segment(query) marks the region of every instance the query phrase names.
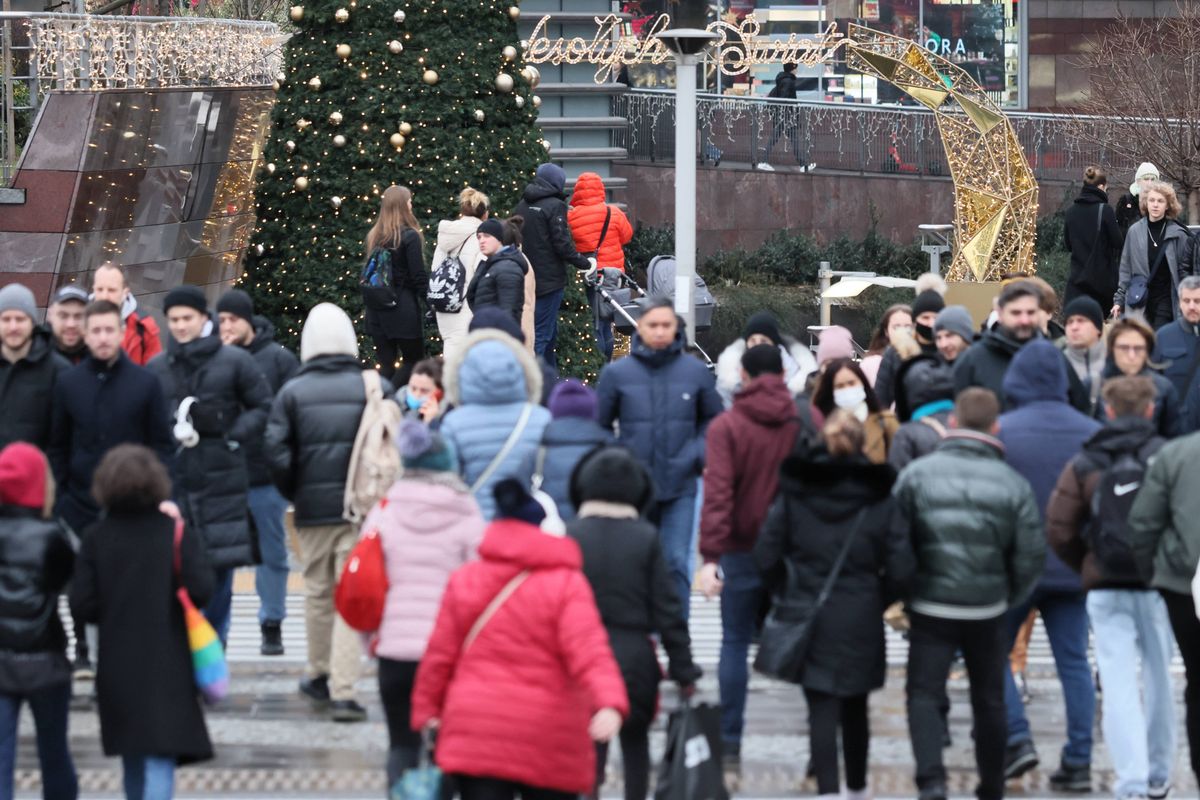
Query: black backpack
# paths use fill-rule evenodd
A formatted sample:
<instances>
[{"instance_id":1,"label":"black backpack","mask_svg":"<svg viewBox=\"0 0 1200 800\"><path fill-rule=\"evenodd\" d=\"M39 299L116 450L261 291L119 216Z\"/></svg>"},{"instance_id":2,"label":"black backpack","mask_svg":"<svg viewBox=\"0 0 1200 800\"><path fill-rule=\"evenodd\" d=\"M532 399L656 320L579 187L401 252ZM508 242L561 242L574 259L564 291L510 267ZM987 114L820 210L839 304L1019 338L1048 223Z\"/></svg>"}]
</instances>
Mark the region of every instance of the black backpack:
<instances>
[{"instance_id":1,"label":"black backpack","mask_svg":"<svg viewBox=\"0 0 1200 800\"><path fill-rule=\"evenodd\" d=\"M1084 530L1085 542L1099 564L1105 580L1114 583L1142 583L1144 579L1137 566L1132 547L1133 536L1129 526L1130 513L1141 487L1150 458L1162 446L1163 441L1156 437L1145 444L1135 453L1123 453L1106 464L1099 464L1100 478L1091 499L1090 515Z\"/></svg>"}]
</instances>

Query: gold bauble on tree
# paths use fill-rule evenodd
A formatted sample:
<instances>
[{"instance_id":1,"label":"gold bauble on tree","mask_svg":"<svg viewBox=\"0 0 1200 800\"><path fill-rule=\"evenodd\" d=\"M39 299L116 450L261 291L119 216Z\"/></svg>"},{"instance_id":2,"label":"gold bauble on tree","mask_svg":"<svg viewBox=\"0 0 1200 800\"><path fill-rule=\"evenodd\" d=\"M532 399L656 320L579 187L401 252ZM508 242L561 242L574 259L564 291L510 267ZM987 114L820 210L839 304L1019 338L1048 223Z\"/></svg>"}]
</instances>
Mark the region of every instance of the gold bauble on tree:
<instances>
[{"instance_id":1,"label":"gold bauble on tree","mask_svg":"<svg viewBox=\"0 0 1200 800\"><path fill-rule=\"evenodd\" d=\"M333 137L332 141L335 147L339 148L344 147L347 141L346 137L342 134L338 134Z\"/></svg>"},{"instance_id":2,"label":"gold bauble on tree","mask_svg":"<svg viewBox=\"0 0 1200 800\"><path fill-rule=\"evenodd\" d=\"M400 54L403 50L403 44L398 40L391 40L388 45L389 52L393 54Z\"/></svg>"},{"instance_id":3,"label":"gold bauble on tree","mask_svg":"<svg viewBox=\"0 0 1200 800\"><path fill-rule=\"evenodd\" d=\"M333 111L329 116L329 122L335 125L340 125L344 119L343 114L339 111Z\"/></svg>"},{"instance_id":4,"label":"gold bauble on tree","mask_svg":"<svg viewBox=\"0 0 1200 800\"><path fill-rule=\"evenodd\" d=\"M549 152L552 146L551 142L547 139L543 139L541 143L545 149Z\"/></svg>"},{"instance_id":5,"label":"gold bauble on tree","mask_svg":"<svg viewBox=\"0 0 1200 800\"><path fill-rule=\"evenodd\" d=\"M398 127L399 131L402 135L407 136L411 135L413 131L413 127L410 123L406 122L402 122Z\"/></svg>"},{"instance_id":6,"label":"gold bauble on tree","mask_svg":"<svg viewBox=\"0 0 1200 800\"><path fill-rule=\"evenodd\" d=\"M254 248L255 253L257 256L261 256L264 254L265 250L264 246L261 244L256 244Z\"/></svg>"},{"instance_id":7,"label":"gold bauble on tree","mask_svg":"<svg viewBox=\"0 0 1200 800\"><path fill-rule=\"evenodd\" d=\"M350 16L349 11L344 8L339 8L335 11L334 16L335 20L339 23L345 23L348 21Z\"/></svg>"},{"instance_id":8,"label":"gold bauble on tree","mask_svg":"<svg viewBox=\"0 0 1200 800\"><path fill-rule=\"evenodd\" d=\"M320 90L322 84L321 80L319 76L315 76L309 80L308 83L309 88L315 91Z\"/></svg>"},{"instance_id":9,"label":"gold bauble on tree","mask_svg":"<svg viewBox=\"0 0 1200 800\"><path fill-rule=\"evenodd\" d=\"M498 90L503 93L508 93L512 91L515 85L515 82L512 76L504 72L500 72L495 79L495 85Z\"/></svg>"},{"instance_id":10,"label":"gold bauble on tree","mask_svg":"<svg viewBox=\"0 0 1200 800\"><path fill-rule=\"evenodd\" d=\"M389 137L389 141L392 146L398 150L402 148L406 142L406 138L401 133L394 133Z\"/></svg>"},{"instance_id":11,"label":"gold bauble on tree","mask_svg":"<svg viewBox=\"0 0 1200 800\"><path fill-rule=\"evenodd\" d=\"M351 49L350 45L342 43L337 45L336 49L336 53L338 57L344 60L349 58L351 54Z\"/></svg>"},{"instance_id":12,"label":"gold bauble on tree","mask_svg":"<svg viewBox=\"0 0 1200 800\"><path fill-rule=\"evenodd\" d=\"M517 95L514 99L517 108L523 108L525 101L524 97Z\"/></svg>"},{"instance_id":13,"label":"gold bauble on tree","mask_svg":"<svg viewBox=\"0 0 1200 800\"><path fill-rule=\"evenodd\" d=\"M306 191L309 186L309 179L304 176L300 176L295 179L294 184L295 188L300 191Z\"/></svg>"},{"instance_id":14,"label":"gold bauble on tree","mask_svg":"<svg viewBox=\"0 0 1200 800\"><path fill-rule=\"evenodd\" d=\"M522 71L522 75L532 88L536 88L540 82L540 72L536 66L532 65L526 65Z\"/></svg>"},{"instance_id":15,"label":"gold bauble on tree","mask_svg":"<svg viewBox=\"0 0 1200 800\"><path fill-rule=\"evenodd\" d=\"M265 170L269 175L273 175L276 169L275 163L265 163Z\"/></svg>"},{"instance_id":16,"label":"gold bauble on tree","mask_svg":"<svg viewBox=\"0 0 1200 800\"><path fill-rule=\"evenodd\" d=\"M341 208L343 202L343 198L339 196L332 196L330 199L330 203L332 207L336 210Z\"/></svg>"},{"instance_id":17,"label":"gold bauble on tree","mask_svg":"<svg viewBox=\"0 0 1200 800\"><path fill-rule=\"evenodd\" d=\"M398 10L393 14L393 18L396 23L401 24L405 22L406 16L406 12L402 10Z\"/></svg>"},{"instance_id":18,"label":"gold bauble on tree","mask_svg":"<svg viewBox=\"0 0 1200 800\"><path fill-rule=\"evenodd\" d=\"M288 153L293 153L296 148L296 143L292 140L287 140L285 143L285 148Z\"/></svg>"},{"instance_id":19,"label":"gold bauble on tree","mask_svg":"<svg viewBox=\"0 0 1200 800\"><path fill-rule=\"evenodd\" d=\"M502 53L505 60L511 62L516 60L518 53L517 49L510 45L503 47Z\"/></svg>"},{"instance_id":20,"label":"gold bauble on tree","mask_svg":"<svg viewBox=\"0 0 1200 800\"><path fill-rule=\"evenodd\" d=\"M429 69L423 73L423 81L427 84L432 86L438 83L439 79L438 73L435 70Z\"/></svg>"},{"instance_id":21,"label":"gold bauble on tree","mask_svg":"<svg viewBox=\"0 0 1200 800\"><path fill-rule=\"evenodd\" d=\"M540 108L542 101L539 95L535 95L532 97L532 101L535 108Z\"/></svg>"},{"instance_id":22,"label":"gold bauble on tree","mask_svg":"<svg viewBox=\"0 0 1200 800\"><path fill-rule=\"evenodd\" d=\"M301 5L295 5L290 8L289 12L289 16L292 21L297 22L301 21L304 16L304 7Z\"/></svg>"},{"instance_id":23,"label":"gold bauble on tree","mask_svg":"<svg viewBox=\"0 0 1200 800\"><path fill-rule=\"evenodd\" d=\"M296 122L296 128L302 132L308 127L312 124L309 120L302 118Z\"/></svg>"},{"instance_id":24,"label":"gold bauble on tree","mask_svg":"<svg viewBox=\"0 0 1200 800\"><path fill-rule=\"evenodd\" d=\"M477 109L473 112L473 116L476 121L482 123L485 119L485 112L481 109Z\"/></svg>"},{"instance_id":25,"label":"gold bauble on tree","mask_svg":"<svg viewBox=\"0 0 1200 800\"><path fill-rule=\"evenodd\" d=\"M515 20L519 19L521 13L519 7L515 6L510 6L507 12L511 19Z\"/></svg>"}]
</instances>

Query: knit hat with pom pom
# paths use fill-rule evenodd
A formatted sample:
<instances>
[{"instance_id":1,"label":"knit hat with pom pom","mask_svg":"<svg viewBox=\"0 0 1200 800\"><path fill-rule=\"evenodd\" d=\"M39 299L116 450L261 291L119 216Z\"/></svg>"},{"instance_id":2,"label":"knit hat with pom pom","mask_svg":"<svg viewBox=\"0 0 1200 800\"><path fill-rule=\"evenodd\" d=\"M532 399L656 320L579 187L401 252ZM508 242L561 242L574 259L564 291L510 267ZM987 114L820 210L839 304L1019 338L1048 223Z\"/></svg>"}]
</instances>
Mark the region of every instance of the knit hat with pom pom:
<instances>
[{"instance_id":1,"label":"knit hat with pom pom","mask_svg":"<svg viewBox=\"0 0 1200 800\"><path fill-rule=\"evenodd\" d=\"M450 445L439 435L431 430L424 424L415 420L405 420L400 427L398 437L398 445L404 470L421 470L433 472L457 472L456 458Z\"/></svg>"}]
</instances>

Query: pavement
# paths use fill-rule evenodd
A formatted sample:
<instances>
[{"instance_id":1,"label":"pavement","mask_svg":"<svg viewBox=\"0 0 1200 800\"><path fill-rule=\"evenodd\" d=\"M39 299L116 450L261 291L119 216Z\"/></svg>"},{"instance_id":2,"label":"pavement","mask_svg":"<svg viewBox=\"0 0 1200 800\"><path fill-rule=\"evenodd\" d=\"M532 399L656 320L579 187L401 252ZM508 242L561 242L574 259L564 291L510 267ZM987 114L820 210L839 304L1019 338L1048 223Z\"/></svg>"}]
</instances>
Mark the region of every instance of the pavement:
<instances>
[{"instance_id":1,"label":"pavement","mask_svg":"<svg viewBox=\"0 0 1200 800\"><path fill-rule=\"evenodd\" d=\"M178 797L263 798L377 798L385 796L384 764L387 736L371 663L366 661L358 695L370 713L367 723L340 725L314 710L295 692L305 661L303 600L298 581L292 581L284 630L285 656L267 659L258 654L257 598L252 593L252 572L237 577L229 651L232 678L230 698L208 712L208 724L217 754L213 761L180 769L177 776ZM809 754L804 701L798 687L752 677L741 773L727 773L730 791L740 798L781 798L815 794L815 785L803 777ZM901 636L888 632L888 685L871 697L871 784L877 798L915 797L904 704L903 671L907 647ZM1010 796L1028 798L1053 797L1046 781L1056 766L1065 728L1063 708L1047 640L1039 622L1031 645L1028 673L1032 697L1027 708L1043 765L1009 787ZM120 797L120 764L100 752L98 719L88 699L89 685L80 683L70 722L71 742L84 798ZM974 795L973 747L966 679L957 675L950 680L952 746L945 751L950 793L957 798ZM700 684L698 701L717 703L716 668L720 639L719 602L693 596L691 624L696 658L707 674ZM32 722L27 712L22 719L17 767L18 798L40 797ZM1077 797L1111 797L1109 761L1097 720L1092 794ZM1196 784L1188 765L1180 698L1179 751L1174 797L1196 797ZM604 797L621 797L618 747L614 746ZM655 760L661 757L665 736L665 713L653 730L651 745ZM664 684L663 709L670 710L677 698ZM1182 670L1177 658L1175 668L1177 696L1183 692Z\"/></svg>"}]
</instances>

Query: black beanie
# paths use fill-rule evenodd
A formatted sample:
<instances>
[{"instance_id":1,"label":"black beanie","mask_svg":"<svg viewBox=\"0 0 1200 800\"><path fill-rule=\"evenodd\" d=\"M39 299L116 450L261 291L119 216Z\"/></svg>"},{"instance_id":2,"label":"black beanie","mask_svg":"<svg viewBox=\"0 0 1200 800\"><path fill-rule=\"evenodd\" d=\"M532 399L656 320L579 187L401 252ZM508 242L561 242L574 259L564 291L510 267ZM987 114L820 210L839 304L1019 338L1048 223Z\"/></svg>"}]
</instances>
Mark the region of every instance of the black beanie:
<instances>
[{"instance_id":1,"label":"black beanie","mask_svg":"<svg viewBox=\"0 0 1200 800\"><path fill-rule=\"evenodd\" d=\"M578 509L584 502L595 500L629 505L643 512L653 500L653 482L647 470L629 449L618 446L601 446L591 451L580 460L571 475L569 485L571 503Z\"/></svg>"},{"instance_id":2,"label":"black beanie","mask_svg":"<svg viewBox=\"0 0 1200 800\"><path fill-rule=\"evenodd\" d=\"M943 297L939 292L932 290L926 290L918 295L912 305L912 314L914 319L924 313L931 312L939 312L943 310L945 306L945 301Z\"/></svg>"},{"instance_id":3,"label":"black beanie","mask_svg":"<svg viewBox=\"0 0 1200 800\"><path fill-rule=\"evenodd\" d=\"M238 289L233 289L224 294L219 300L216 309L218 314L226 312L245 320L253 322L254 308L252 299L245 291Z\"/></svg>"},{"instance_id":4,"label":"black beanie","mask_svg":"<svg viewBox=\"0 0 1200 800\"><path fill-rule=\"evenodd\" d=\"M477 234L481 233L489 235L503 242L505 234L505 228L504 223L499 220L494 218L490 218L481 223L476 232Z\"/></svg>"},{"instance_id":5,"label":"black beanie","mask_svg":"<svg viewBox=\"0 0 1200 800\"><path fill-rule=\"evenodd\" d=\"M764 374L771 374L782 375L784 371L782 357L777 346L761 344L747 350L742 356L741 365L752 379Z\"/></svg>"},{"instance_id":6,"label":"black beanie","mask_svg":"<svg viewBox=\"0 0 1200 800\"><path fill-rule=\"evenodd\" d=\"M1066 306L1063 313L1063 321L1068 321L1073 316L1083 316L1093 323L1099 332L1104 333L1104 315L1103 310L1097 301L1090 296L1080 295L1069 302Z\"/></svg>"},{"instance_id":7,"label":"black beanie","mask_svg":"<svg viewBox=\"0 0 1200 800\"><path fill-rule=\"evenodd\" d=\"M208 314L207 300L202 290L197 286L185 284L172 289L166 294L162 308L164 313L168 312L173 306L184 306L192 308L203 314Z\"/></svg>"},{"instance_id":8,"label":"black beanie","mask_svg":"<svg viewBox=\"0 0 1200 800\"><path fill-rule=\"evenodd\" d=\"M497 329L509 335L523 344L525 343L525 334L511 314L498 306L484 306L474 314L468 326L468 331L472 332L482 329Z\"/></svg>"},{"instance_id":9,"label":"black beanie","mask_svg":"<svg viewBox=\"0 0 1200 800\"><path fill-rule=\"evenodd\" d=\"M759 334L767 337L777 346L783 343L776 318L769 312L763 311L756 313L749 318L742 332L742 339L749 339L752 335Z\"/></svg>"},{"instance_id":10,"label":"black beanie","mask_svg":"<svg viewBox=\"0 0 1200 800\"><path fill-rule=\"evenodd\" d=\"M540 503L529 494L518 480L509 478L500 481L493 488L493 495L496 502L496 519L516 519L538 527L546 517L545 510Z\"/></svg>"}]
</instances>

